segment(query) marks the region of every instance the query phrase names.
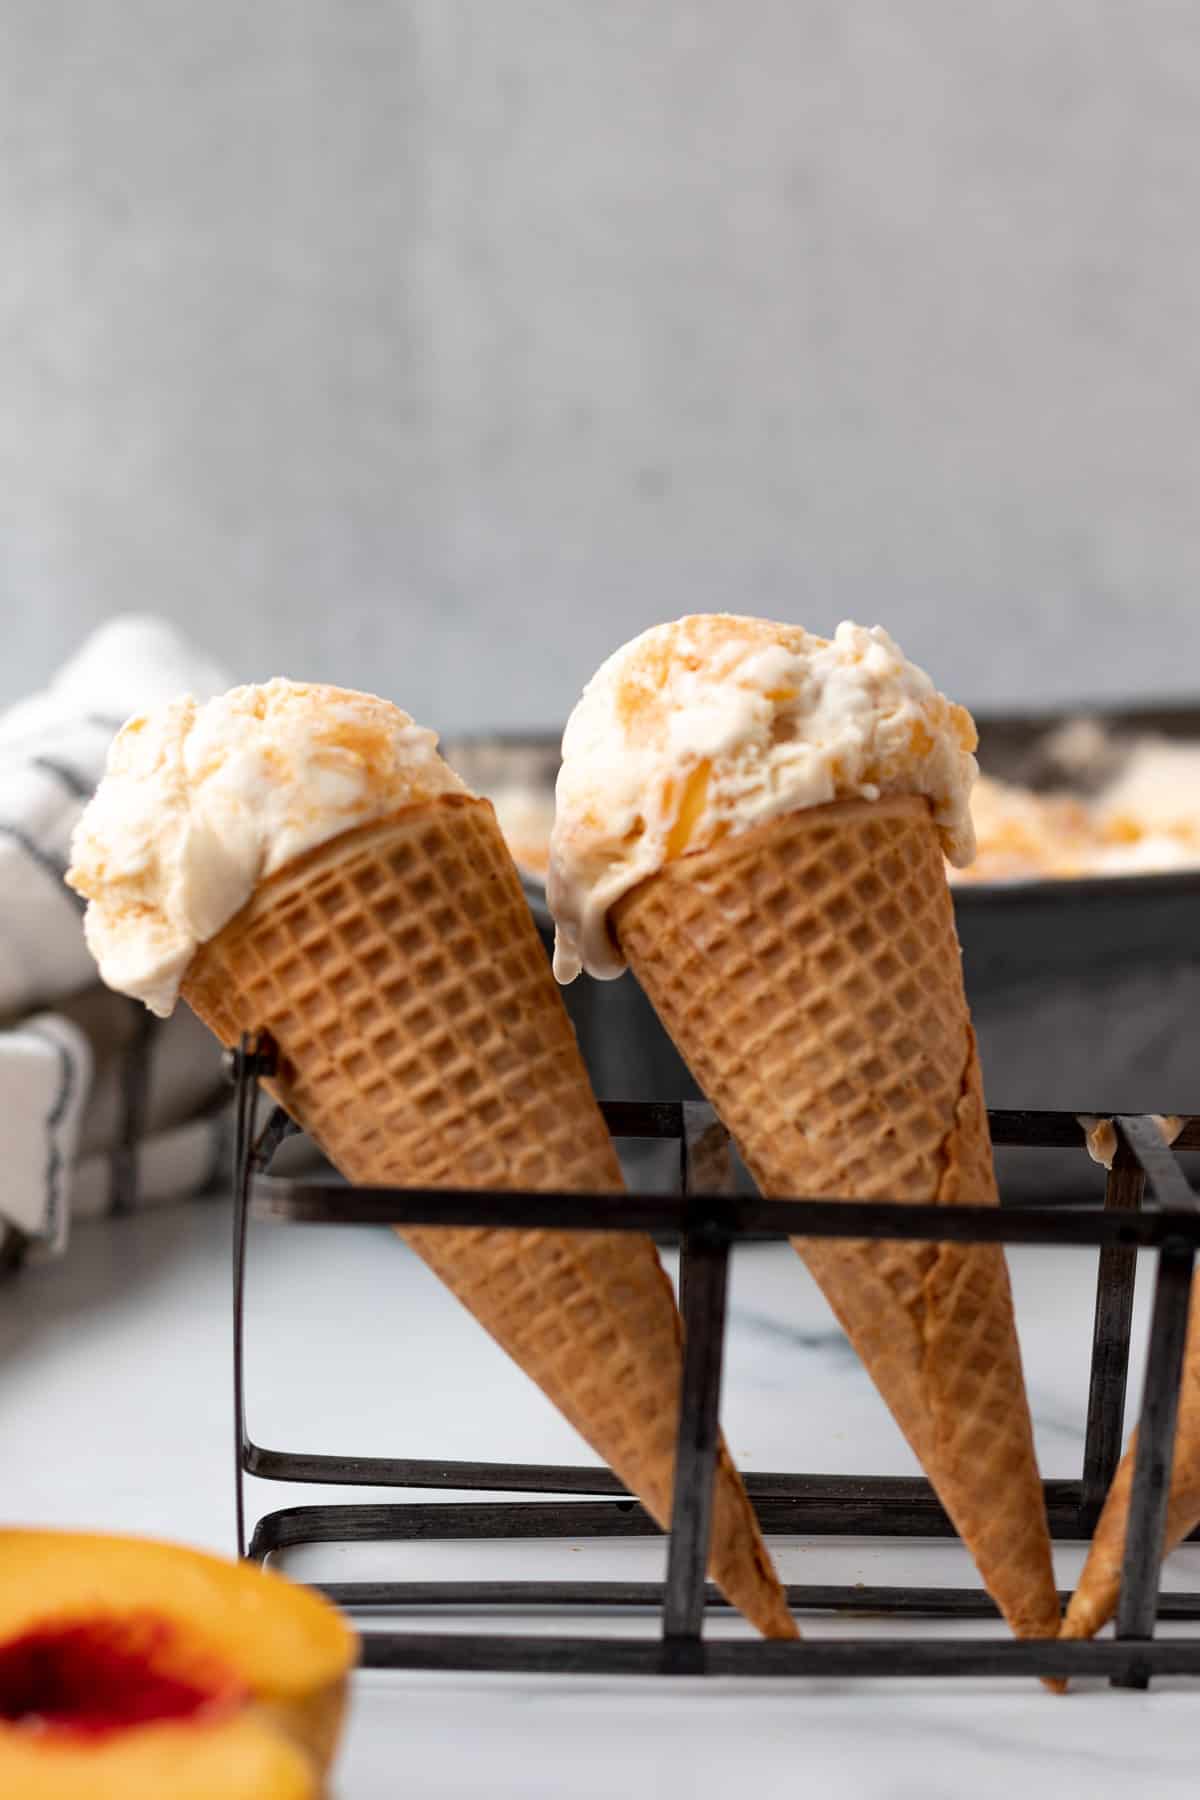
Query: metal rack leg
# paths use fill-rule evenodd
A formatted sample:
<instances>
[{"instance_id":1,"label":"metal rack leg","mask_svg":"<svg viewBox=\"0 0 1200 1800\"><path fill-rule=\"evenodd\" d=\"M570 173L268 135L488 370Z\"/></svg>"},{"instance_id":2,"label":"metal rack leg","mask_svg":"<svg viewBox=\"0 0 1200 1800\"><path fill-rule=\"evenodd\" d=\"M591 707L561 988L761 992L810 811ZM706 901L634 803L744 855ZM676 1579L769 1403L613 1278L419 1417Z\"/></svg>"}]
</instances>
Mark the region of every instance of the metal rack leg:
<instances>
[{"instance_id":1,"label":"metal rack leg","mask_svg":"<svg viewBox=\"0 0 1200 1800\"><path fill-rule=\"evenodd\" d=\"M1117 1639L1150 1641L1154 1633L1183 1362L1188 1322L1194 1252L1187 1247L1168 1245L1160 1252L1142 1411L1139 1429L1123 1561L1116 1630ZM1114 1678L1114 1685L1136 1688L1149 1687L1149 1668L1133 1666L1127 1675Z\"/></svg>"},{"instance_id":2,"label":"metal rack leg","mask_svg":"<svg viewBox=\"0 0 1200 1800\"><path fill-rule=\"evenodd\" d=\"M1082 1510L1085 1529L1093 1529L1121 1458L1137 1258L1136 1249L1106 1245L1099 1253L1086 1435L1082 1475ZM1140 1210L1147 1178L1123 1141L1119 1145L1106 1183L1105 1210Z\"/></svg>"},{"instance_id":3,"label":"metal rack leg","mask_svg":"<svg viewBox=\"0 0 1200 1800\"><path fill-rule=\"evenodd\" d=\"M684 1351L679 1429L676 1452L673 1503L663 1615L663 1638L698 1643L702 1626L719 1420L719 1404L725 1325L729 1249L727 1240L697 1231L684 1239L681 1287L683 1298Z\"/></svg>"},{"instance_id":4,"label":"metal rack leg","mask_svg":"<svg viewBox=\"0 0 1200 1800\"><path fill-rule=\"evenodd\" d=\"M246 1538L244 1462L246 1444L244 1350L245 1259L251 1173L250 1164L257 1086L251 1041L244 1033L239 1048L233 1055L233 1072L236 1085L234 1151L233 1284L233 1409L237 1558L246 1558Z\"/></svg>"}]
</instances>

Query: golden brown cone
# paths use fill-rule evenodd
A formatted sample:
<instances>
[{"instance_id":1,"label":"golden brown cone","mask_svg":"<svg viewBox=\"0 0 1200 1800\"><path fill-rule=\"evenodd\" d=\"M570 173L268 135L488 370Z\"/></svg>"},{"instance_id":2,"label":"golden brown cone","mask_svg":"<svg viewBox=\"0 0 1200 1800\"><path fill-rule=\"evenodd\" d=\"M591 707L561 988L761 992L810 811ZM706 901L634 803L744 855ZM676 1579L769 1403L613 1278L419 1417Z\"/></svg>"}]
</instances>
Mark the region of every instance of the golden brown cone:
<instances>
[{"instance_id":1,"label":"golden brown cone","mask_svg":"<svg viewBox=\"0 0 1200 1800\"><path fill-rule=\"evenodd\" d=\"M613 910L620 947L765 1194L993 1205L997 1195L979 1068L962 983L960 954L938 838L923 799L841 802L788 815L672 863L634 889ZM1004 1254L999 1246L795 1241L966 1542L994 1599L1018 1635L1053 1637L1058 1630L1059 1608Z\"/></svg>"},{"instance_id":2,"label":"golden brown cone","mask_svg":"<svg viewBox=\"0 0 1200 1800\"><path fill-rule=\"evenodd\" d=\"M444 796L343 835L270 877L229 924L196 953L183 985L183 996L226 1046L245 1031L269 1030L282 1058L270 1091L348 1178L361 1184L623 1191L620 1167L515 870L489 803L464 796ZM671 1287L651 1240L643 1235L420 1227L400 1232L665 1527L669 1527L681 1361L679 1317ZM769 1637L796 1634L745 1490L722 1441L714 1497L710 1572L730 1600Z\"/></svg>"},{"instance_id":3,"label":"golden brown cone","mask_svg":"<svg viewBox=\"0 0 1200 1800\"><path fill-rule=\"evenodd\" d=\"M1092 1637L1114 1615L1118 1602L1137 1441L1136 1431L1132 1437L1109 1490L1076 1591L1070 1601L1060 1636L1072 1639ZM1176 1428L1176 1441L1168 1499L1164 1554L1179 1545L1200 1522L1200 1285L1194 1279Z\"/></svg>"}]
</instances>

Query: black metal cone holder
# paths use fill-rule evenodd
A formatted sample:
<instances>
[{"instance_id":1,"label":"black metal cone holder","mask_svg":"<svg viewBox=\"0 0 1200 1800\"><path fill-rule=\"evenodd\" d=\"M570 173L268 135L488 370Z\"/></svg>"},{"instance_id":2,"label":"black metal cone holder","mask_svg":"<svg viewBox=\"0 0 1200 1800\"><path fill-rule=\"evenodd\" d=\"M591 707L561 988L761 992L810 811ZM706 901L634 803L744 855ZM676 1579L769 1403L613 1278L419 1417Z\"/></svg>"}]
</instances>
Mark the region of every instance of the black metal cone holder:
<instances>
[{"instance_id":1,"label":"black metal cone holder","mask_svg":"<svg viewBox=\"0 0 1200 1800\"><path fill-rule=\"evenodd\" d=\"M1200 1204L1151 1117L1116 1115L1118 1146L1102 1207L965 1207L732 1196L727 1136L706 1104L607 1103L603 1109L613 1137L678 1141L682 1192L674 1197L379 1188L263 1177L292 1124L278 1107L257 1131L258 1078L273 1071L273 1046L263 1037L231 1053L235 1083L234 1386L238 1550L247 1555L244 1476L321 1484L530 1493L540 1500L296 1506L265 1514L252 1530L250 1558L319 1542L566 1538L649 1535L658 1527L605 1468L305 1454L267 1449L250 1440L245 1422L244 1294L247 1221L311 1224L493 1226L679 1233L685 1346L674 1502L665 1583L594 1581L364 1581L321 1584L346 1609L497 1605L662 1609L662 1635L657 1640L374 1630L363 1634L363 1662L368 1667L540 1672L833 1676L1108 1676L1115 1685L1144 1688L1154 1673L1200 1675L1200 1634L1154 1640L1157 1620L1200 1620L1200 1594L1158 1593L1194 1255L1200 1244ZM1159 1252L1143 1406L1115 1639L1089 1642L873 1638L783 1642L714 1640L703 1636L703 1611L727 1604L705 1581L725 1330L728 1259L733 1244L764 1234L1100 1247L1083 1478L1043 1483L1054 1538L1089 1538L1120 1457L1137 1253ZM750 1472L744 1480L766 1534L948 1538L955 1533L927 1480ZM787 1589L792 1609L908 1617L995 1618L996 1610L982 1589L797 1585ZM996 1145L1082 1148L1081 1126L1073 1113L999 1111L988 1115ZM1174 1148L1200 1150L1200 1116L1186 1120ZM1156 1204L1142 1208L1147 1180Z\"/></svg>"}]
</instances>

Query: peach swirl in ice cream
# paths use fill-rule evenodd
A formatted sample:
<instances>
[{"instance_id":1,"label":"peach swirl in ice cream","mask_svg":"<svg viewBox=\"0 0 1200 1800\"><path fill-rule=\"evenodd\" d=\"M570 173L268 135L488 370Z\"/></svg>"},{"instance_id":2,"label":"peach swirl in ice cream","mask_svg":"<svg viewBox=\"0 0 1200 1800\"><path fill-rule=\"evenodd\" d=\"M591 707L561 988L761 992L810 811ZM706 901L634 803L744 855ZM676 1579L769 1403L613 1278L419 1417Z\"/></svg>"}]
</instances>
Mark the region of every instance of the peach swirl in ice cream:
<instances>
[{"instance_id":1,"label":"peach swirl in ice cream","mask_svg":"<svg viewBox=\"0 0 1200 1800\"><path fill-rule=\"evenodd\" d=\"M276 678L262 686L241 686L202 705L187 695L127 721L110 748L105 776L76 828L67 880L89 903L85 917L86 939L108 986L138 998L161 1017L170 1014L191 957L248 901L260 880L343 832L445 793L468 791L437 752L437 737L392 704L373 695Z\"/></svg>"},{"instance_id":2,"label":"peach swirl in ice cream","mask_svg":"<svg viewBox=\"0 0 1200 1800\"><path fill-rule=\"evenodd\" d=\"M795 626L736 615L693 615L651 629L611 655L588 684L566 727L550 851L548 898L557 926L555 973L567 983L583 968L602 979L618 976L625 965L608 929L608 912L626 892L670 861L785 813L838 800L908 793L928 797L945 853L956 867L970 862L975 849L969 799L977 775L975 726L968 712L947 700L881 628L842 623L828 640Z\"/></svg>"}]
</instances>

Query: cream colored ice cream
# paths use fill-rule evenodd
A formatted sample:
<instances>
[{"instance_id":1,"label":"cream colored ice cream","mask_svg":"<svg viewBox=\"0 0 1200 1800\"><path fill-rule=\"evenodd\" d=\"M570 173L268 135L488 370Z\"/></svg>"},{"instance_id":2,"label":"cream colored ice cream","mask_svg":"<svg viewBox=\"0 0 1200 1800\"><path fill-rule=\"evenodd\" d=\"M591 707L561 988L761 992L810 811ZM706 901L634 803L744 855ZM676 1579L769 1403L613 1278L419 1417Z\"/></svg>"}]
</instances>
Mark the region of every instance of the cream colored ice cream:
<instances>
[{"instance_id":1,"label":"cream colored ice cream","mask_svg":"<svg viewBox=\"0 0 1200 1800\"><path fill-rule=\"evenodd\" d=\"M974 724L966 710L949 702L881 629L842 623L829 641L796 626L722 614L691 616L647 631L611 656L588 684L566 727L550 856L548 898L557 926L555 972L564 983L586 968L601 979L617 976L625 966L606 926L610 909L631 888L673 859L788 812L840 799L910 793L928 797L949 860L966 864L975 852L969 798L976 775Z\"/></svg>"},{"instance_id":2,"label":"cream colored ice cream","mask_svg":"<svg viewBox=\"0 0 1200 1800\"><path fill-rule=\"evenodd\" d=\"M1200 745L1145 736L1130 743L1123 763L1098 797L1096 809L1099 827L1108 841L1136 843L1147 839L1161 844L1173 841L1194 853L1200 849Z\"/></svg>"},{"instance_id":3,"label":"cream colored ice cream","mask_svg":"<svg viewBox=\"0 0 1200 1800\"><path fill-rule=\"evenodd\" d=\"M547 872L550 840L554 816L553 798L549 790L539 792L513 787L504 787L489 793L500 829L509 850L521 871L544 881Z\"/></svg>"},{"instance_id":4,"label":"cream colored ice cream","mask_svg":"<svg viewBox=\"0 0 1200 1800\"><path fill-rule=\"evenodd\" d=\"M955 870L950 878L972 882L1000 882L1037 877L1073 877L1087 870L1097 853L1094 827L1086 801L1064 793L1042 795L983 773L972 791L971 806L978 853L969 868Z\"/></svg>"},{"instance_id":5,"label":"cream colored ice cream","mask_svg":"<svg viewBox=\"0 0 1200 1800\"><path fill-rule=\"evenodd\" d=\"M979 854L969 870L956 872L956 879L981 882L1163 873L1200 867L1200 745L1148 737L1124 739L1105 733L1095 721L1080 721L1058 734L1060 740L1093 753L1090 766L1080 756L1075 768L1083 776L1093 767L1104 771L1100 790L1085 798L1058 791L1039 793L982 776L971 798Z\"/></svg>"},{"instance_id":6,"label":"cream colored ice cream","mask_svg":"<svg viewBox=\"0 0 1200 1800\"><path fill-rule=\"evenodd\" d=\"M67 882L89 901L84 923L87 939L107 985L138 998L161 1017L172 1012L183 975L198 945L210 939L246 902L261 879L342 832L438 795L468 791L437 752L437 737L384 699L338 688L276 679L262 686L241 686L202 705L186 696L128 720L110 749L105 777L76 828Z\"/></svg>"}]
</instances>

